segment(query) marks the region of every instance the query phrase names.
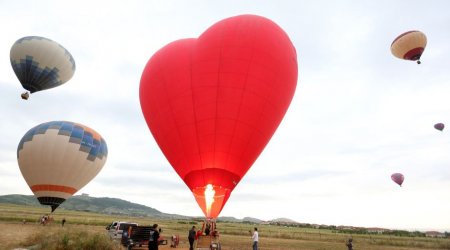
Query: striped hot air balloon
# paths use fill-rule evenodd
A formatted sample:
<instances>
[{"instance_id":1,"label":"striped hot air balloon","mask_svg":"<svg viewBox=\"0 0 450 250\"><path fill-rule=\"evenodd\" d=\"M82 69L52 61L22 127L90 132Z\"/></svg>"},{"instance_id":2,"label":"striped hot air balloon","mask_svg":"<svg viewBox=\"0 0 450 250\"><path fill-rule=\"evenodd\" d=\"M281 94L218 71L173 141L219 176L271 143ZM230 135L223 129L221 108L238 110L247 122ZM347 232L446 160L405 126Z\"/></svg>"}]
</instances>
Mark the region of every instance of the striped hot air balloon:
<instances>
[{"instance_id":1,"label":"striped hot air balloon","mask_svg":"<svg viewBox=\"0 0 450 250\"><path fill-rule=\"evenodd\" d=\"M420 58L425 48L427 43L427 39L424 33L416 30L412 30L414 31L409 31L404 33L400 35L392 42L391 47L391 51L393 55L401 59L416 61L420 65Z\"/></svg>"},{"instance_id":2,"label":"striped hot air balloon","mask_svg":"<svg viewBox=\"0 0 450 250\"><path fill-rule=\"evenodd\" d=\"M10 59L12 67L23 88L32 93L56 87L70 80L74 74L76 66L72 55L62 46L56 42L44 37L34 36L28 36L17 40L13 45L10 52ZM28 98L28 91L22 95L23 100Z\"/></svg>"},{"instance_id":3,"label":"striped hot air balloon","mask_svg":"<svg viewBox=\"0 0 450 250\"><path fill-rule=\"evenodd\" d=\"M100 171L106 162L107 156L107 146L105 140L94 130L86 126L76 123L64 121L51 121L39 125L29 130L23 137L18 145L17 154L18 165L25 180L41 204L51 206L52 212L63 202L78 191L94 178Z\"/></svg>"}]
</instances>

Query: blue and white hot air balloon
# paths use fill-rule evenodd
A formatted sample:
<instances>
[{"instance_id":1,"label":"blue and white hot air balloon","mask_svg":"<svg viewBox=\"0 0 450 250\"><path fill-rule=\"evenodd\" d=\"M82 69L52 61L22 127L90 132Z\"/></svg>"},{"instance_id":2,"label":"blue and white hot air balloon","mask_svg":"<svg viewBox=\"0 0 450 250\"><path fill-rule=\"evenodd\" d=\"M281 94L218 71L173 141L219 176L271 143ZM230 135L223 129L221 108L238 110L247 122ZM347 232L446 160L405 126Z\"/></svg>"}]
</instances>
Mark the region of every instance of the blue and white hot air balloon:
<instances>
[{"instance_id":1,"label":"blue and white hot air balloon","mask_svg":"<svg viewBox=\"0 0 450 250\"><path fill-rule=\"evenodd\" d=\"M93 179L102 169L106 161L108 152L105 140L95 131L87 126L72 122L62 121L52 121L41 124L30 129L23 137L18 145L17 154L17 159L20 170L25 180L41 204L51 206L53 212L59 205L78 191Z\"/></svg>"},{"instance_id":2,"label":"blue and white hot air balloon","mask_svg":"<svg viewBox=\"0 0 450 250\"><path fill-rule=\"evenodd\" d=\"M47 38L36 36L27 36L16 41L13 45L10 52L10 59L12 67L16 75L23 87L31 93L56 87L70 80L74 74L76 68L74 59L67 49L66 49L58 43ZM23 99L28 99L28 91L21 95Z\"/></svg>"}]
</instances>

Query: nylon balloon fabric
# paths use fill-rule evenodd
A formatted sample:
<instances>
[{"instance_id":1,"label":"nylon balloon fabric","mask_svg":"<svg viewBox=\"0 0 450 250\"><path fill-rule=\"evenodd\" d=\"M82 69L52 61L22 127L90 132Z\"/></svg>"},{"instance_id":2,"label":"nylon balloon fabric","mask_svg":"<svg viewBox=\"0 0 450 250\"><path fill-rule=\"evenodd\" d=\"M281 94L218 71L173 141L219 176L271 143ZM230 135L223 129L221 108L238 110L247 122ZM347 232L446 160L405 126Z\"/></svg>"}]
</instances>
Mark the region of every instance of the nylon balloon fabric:
<instances>
[{"instance_id":1,"label":"nylon balloon fabric","mask_svg":"<svg viewBox=\"0 0 450 250\"><path fill-rule=\"evenodd\" d=\"M93 179L101 170L106 162L108 151L105 140L96 131L82 124L64 121L52 121L37 125L29 130L23 137L19 143L17 151L17 159L20 170L25 180L41 204L51 206L53 211L63 202L78 191Z\"/></svg>"},{"instance_id":2,"label":"nylon balloon fabric","mask_svg":"<svg viewBox=\"0 0 450 250\"><path fill-rule=\"evenodd\" d=\"M47 38L36 36L28 36L17 40L13 45L10 52L10 59L11 65L17 77L24 88L32 93L39 91L56 87L63 84L72 78L76 68L74 59L67 49L56 42Z\"/></svg>"},{"instance_id":3,"label":"nylon balloon fabric","mask_svg":"<svg viewBox=\"0 0 450 250\"><path fill-rule=\"evenodd\" d=\"M140 83L140 101L143 114L154 138L170 164L193 193L196 200L206 217L217 218L234 189L264 149L282 120L292 100L297 85L298 69L296 51L287 34L274 22L264 17L253 15L241 15L228 18L218 22L209 28L197 38L188 38L175 41L162 48L151 57L144 69Z\"/></svg>"},{"instance_id":4,"label":"nylon balloon fabric","mask_svg":"<svg viewBox=\"0 0 450 250\"><path fill-rule=\"evenodd\" d=\"M420 65L420 59L425 49L427 43L427 39L424 33L415 30L413 31L409 31L402 34L395 38L391 45L391 51L393 55L401 59L408 60L417 61Z\"/></svg>"},{"instance_id":5,"label":"nylon balloon fabric","mask_svg":"<svg viewBox=\"0 0 450 250\"><path fill-rule=\"evenodd\" d=\"M391 179L400 186L401 186L404 181L404 175L400 173L395 173L391 175Z\"/></svg>"}]
</instances>

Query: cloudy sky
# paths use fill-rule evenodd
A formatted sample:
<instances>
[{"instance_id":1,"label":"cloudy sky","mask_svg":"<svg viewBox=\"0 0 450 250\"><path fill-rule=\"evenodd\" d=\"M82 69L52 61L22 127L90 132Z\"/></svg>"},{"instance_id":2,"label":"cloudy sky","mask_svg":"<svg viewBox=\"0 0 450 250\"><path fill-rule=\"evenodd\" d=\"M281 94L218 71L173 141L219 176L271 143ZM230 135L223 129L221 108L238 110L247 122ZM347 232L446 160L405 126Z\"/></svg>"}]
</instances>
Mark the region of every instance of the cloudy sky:
<instances>
[{"instance_id":1,"label":"cloudy sky","mask_svg":"<svg viewBox=\"0 0 450 250\"><path fill-rule=\"evenodd\" d=\"M153 207L163 212L197 216L203 215L190 191L169 164L155 142L144 120L139 103L139 82L144 66L154 53L169 42L182 38L197 37L208 27L224 18L242 14L257 14L273 20L287 32L298 52L299 78L296 92L287 114L266 148L233 192L221 215L241 218L249 216L265 220L283 217L306 223L379 227L416 230L431 229L450 231L450 134L445 129L441 132L432 127L437 122L450 123L450 6L448 1L230 1L166 1L104 1L72 1L66 4L61 1L0 1L0 107L0 194L33 194L19 172L15 151L21 138L31 127L47 121L64 120L82 123L98 131L107 141L109 152L107 163L97 177L76 194L87 193L95 197L115 197ZM11 46L19 38L32 35L43 36L58 42L70 51L78 65L74 76L66 85L33 94L28 102L19 98L23 90L10 65L9 56ZM420 65L392 57L389 46L396 36L408 30L421 30L428 36L428 44ZM393 172L405 173L403 188L398 186L389 179Z\"/></svg>"}]
</instances>

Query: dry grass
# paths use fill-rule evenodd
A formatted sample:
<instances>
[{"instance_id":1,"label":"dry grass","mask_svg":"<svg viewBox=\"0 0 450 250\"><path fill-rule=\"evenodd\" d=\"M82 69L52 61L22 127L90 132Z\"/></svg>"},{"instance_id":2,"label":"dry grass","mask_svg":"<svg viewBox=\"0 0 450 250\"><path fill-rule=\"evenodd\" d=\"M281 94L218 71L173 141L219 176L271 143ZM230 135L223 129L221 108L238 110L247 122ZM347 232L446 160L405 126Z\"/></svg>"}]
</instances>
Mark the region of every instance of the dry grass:
<instances>
[{"instance_id":1,"label":"dry grass","mask_svg":"<svg viewBox=\"0 0 450 250\"><path fill-rule=\"evenodd\" d=\"M178 249L188 249L187 234L191 226L190 222L173 220L164 220L152 218L134 218L64 210L57 210L53 215L54 223L46 226L39 225L37 221L40 216L49 210L31 207L0 204L0 226L3 230L0 234L0 249L11 249L23 247L39 246L43 249L122 249L119 245L108 238L105 228L111 221L116 220L132 221L144 225L159 224L163 230L162 235L168 238L173 234L179 234L181 241ZM294 249L315 250L346 250L345 242L349 235L334 233L330 231L306 228L297 228L263 225L258 225L260 236L260 250ZM414 249L419 250L450 249L450 239L440 239L385 236L381 235L353 235L355 249L374 250L401 250ZM252 229L253 225L238 223L218 223L218 228L221 234L221 242L223 250L251 249L251 238L248 231ZM62 218L66 218L67 222L64 228L60 224ZM160 249L169 249L169 245L160 247ZM27 224L21 224L23 219L27 220Z\"/></svg>"}]
</instances>

